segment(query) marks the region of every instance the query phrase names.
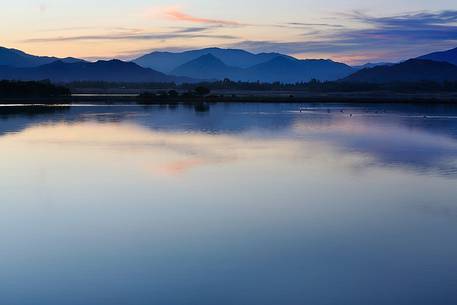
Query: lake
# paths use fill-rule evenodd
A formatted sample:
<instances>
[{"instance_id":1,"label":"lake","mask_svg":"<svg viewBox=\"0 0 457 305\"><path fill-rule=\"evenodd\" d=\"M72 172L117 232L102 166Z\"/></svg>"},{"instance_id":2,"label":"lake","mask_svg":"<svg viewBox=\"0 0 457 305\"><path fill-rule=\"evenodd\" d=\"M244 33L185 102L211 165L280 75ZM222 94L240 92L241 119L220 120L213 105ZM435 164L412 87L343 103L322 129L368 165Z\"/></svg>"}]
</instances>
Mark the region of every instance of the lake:
<instances>
[{"instance_id":1,"label":"lake","mask_svg":"<svg viewBox=\"0 0 457 305\"><path fill-rule=\"evenodd\" d=\"M323 304L380 305L457 304L457 106L299 104L216 104L207 109L182 106L97 105L42 107L0 107L0 305L141 305L152 304L175 305L282 305Z\"/></svg>"}]
</instances>

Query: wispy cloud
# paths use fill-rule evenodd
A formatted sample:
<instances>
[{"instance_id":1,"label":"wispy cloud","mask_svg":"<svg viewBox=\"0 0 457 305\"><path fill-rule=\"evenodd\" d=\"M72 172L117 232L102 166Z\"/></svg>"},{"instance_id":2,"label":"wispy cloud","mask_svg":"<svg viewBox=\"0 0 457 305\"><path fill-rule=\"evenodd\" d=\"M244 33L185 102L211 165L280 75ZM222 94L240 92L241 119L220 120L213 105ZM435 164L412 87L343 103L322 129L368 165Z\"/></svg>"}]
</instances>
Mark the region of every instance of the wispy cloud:
<instances>
[{"instance_id":1,"label":"wispy cloud","mask_svg":"<svg viewBox=\"0 0 457 305\"><path fill-rule=\"evenodd\" d=\"M145 16L149 18L157 18L157 17L175 21L193 23L202 24L206 24L232 26L239 26L243 25L242 23L234 20L216 19L196 16L191 14L184 11L182 6L175 5L164 7L156 6L146 10Z\"/></svg>"},{"instance_id":2,"label":"wispy cloud","mask_svg":"<svg viewBox=\"0 0 457 305\"><path fill-rule=\"evenodd\" d=\"M287 27L307 27L305 28L312 27L320 27L337 28L341 28L345 27L343 25L326 23L307 23L295 22L292 22L288 23L280 25L280 26Z\"/></svg>"},{"instance_id":3,"label":"wispy cloud","mask_svg":"<svg viewBox=\"0 0 457 305\"><path fill-rule=\"evenodd\" d=\"M243 48L256 52L271 51L283 52L289 54L301 54L320 53L330 55L334 57L365 60L398 60L420 55L426 52L442 48L455 47L457 43L457 11L444 11L440 12L423 12L409 13L391 16L377 17L359 12L354 12L346 14L339 14L339 16L353 24L357 23L357 27L346 27L336 26L325 31L315 32L313 38L306 32L306 40L292 41L261 41L251 40L234 43L228 46ZM307 23L290 23L290 25L312 25ZM323 23L322 26L328 25Z\"/></svg>"},{"instance_id":4,"label":"wispy cloud","mask_svg":"<svg viewBox=\"0 0 457 305\"><path fill-rule=\"evenodd\" d=\"M204 32L213 29L212 27L206 27L200 26L202 27L189 27L179 28L174 32L177 33L193 33Z\"/></svg>"},{"instance_id":5,"label":"wispy cloud","mask_svg":"<svg viewBox=\"0 0 457 305\"><path fill-rule=\"evenodd\" d=\"M358 12L346 15L352 20L370 26L368 29L352 30L347 30L343 32L343 39L352 42L372 42L379 39L392 42L411 42L448 41L457 41L457 11L444 11L435 13L423 12L405 14L387 17L375 17Z\"/></svg>"},{"instance_id":6,"label":"wispy cloud","mask_svg":"<svg viewBox=\"0 0 457 305\"><path fill-rule=\"evenodd\" d=\"M237 39L240 37L230 35L203 33L210 28L200 27L191 27L189 28L183 28L170 32L159 33L157 32L145 32L140 30L132 31L101 34L78 35L72 36L43 37L26 39L26 40L21 41L27 43L35 43L58 42L87 41L95 41L134 40L167 40L181 38L209 38L227 40Z\"/></svg>"},{"instance_id":7,"label":"wispy cloud","mask_svg":"<svg viewBox=\"0 0 457 305\"><path fill-rule=\"evenodd\" d=\"M427 11L408 13L384 17L376 17L357 11L346 14L340 14L354 20L364 22L370 24L376 24L383 27L414 27L414 28L433 25L438 25L436 26L457 22L457 10L445 10L447 11L435 12L425 12Z\"/></svg>"},{"instance_id":8,"label":"wispy cloud","mask_svg":"<svg viewBox=\"0 0 457 305\"><path fill-rule=\"evenodd\" d=\"M39 10L41 14L42 12L42 14L46 12L48 8L48 5L45 3L40 3L39 6Z\"/></svg>"},{"instance_id":9,"label":"wispy cloud","mask_svg":"<svg viewBox=\"0 0 457 305\"><path fill-rule=\"evenodd\" d=\"M138 47L145 47L145 42L151 41L153 45L168 49L178 46L182 49L198 48L201 43L198 39L202 38L206 43L200 47L216 46L246 49L255 52L279 52L302 57L319 57L346 60L350 63L356 64L368 61L398 61L430 52L457 46L457 10L439 11L435 12L423 11L384 16L371 15L363 12L336 13L330 18L307 20L296 20L285 22L259 24L245 23L235 20L203 17L191 14L183 6L172 6L168 7L154 7L142 14L152 20L173 21L161 23L162 27L151 30L147 28L108 28L90 27L53 29L35 32L35 36L20 42L27 43L74 42L85 41L143 41ZM259 37L273 37L268 39Z\"/></svg>"},{"instance_id":10,"label":"wispy cloud","mask_svg":"<svg viewBox=\"0 0 457 305\"><path fill-rule=\"evenodd\" d=\"M164 11L165 15L165 16L173 20L190 22L195 23L211 24L228 25L240 25L242 24L236 21L235 21L216 19L212 19L193 16L182 11L176 8L170 8Z\"/></svg>"}]
</instances>

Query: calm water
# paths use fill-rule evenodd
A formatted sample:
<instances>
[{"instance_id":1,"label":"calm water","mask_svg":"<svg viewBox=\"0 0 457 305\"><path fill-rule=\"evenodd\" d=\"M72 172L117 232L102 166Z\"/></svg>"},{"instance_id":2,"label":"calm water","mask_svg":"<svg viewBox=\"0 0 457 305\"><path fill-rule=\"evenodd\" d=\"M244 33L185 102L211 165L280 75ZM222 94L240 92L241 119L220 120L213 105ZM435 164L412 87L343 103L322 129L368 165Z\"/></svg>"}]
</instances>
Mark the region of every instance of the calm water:
<instances>
[{"instance_id":1,"label":"calm water","mask_svg":"<svg viewBox=\"0 0 457 305\"><path fill-rule=\"evenodd\" d=\"M395 304L428 305L457 304L457 107L303 105L227 105L219 104L204 113L188 107L89 106L66 108L0 107L0 304L11 305L186 305L276 305L329 304L368 305Z\"/></svg>"}]
</instances>

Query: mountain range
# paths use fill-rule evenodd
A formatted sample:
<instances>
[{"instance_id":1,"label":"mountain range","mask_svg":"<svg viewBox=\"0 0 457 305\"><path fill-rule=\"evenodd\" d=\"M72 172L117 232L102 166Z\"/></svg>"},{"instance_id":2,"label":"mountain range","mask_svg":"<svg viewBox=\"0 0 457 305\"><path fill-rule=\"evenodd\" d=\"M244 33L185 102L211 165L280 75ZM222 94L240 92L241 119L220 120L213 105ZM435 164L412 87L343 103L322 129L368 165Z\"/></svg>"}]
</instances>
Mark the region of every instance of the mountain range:
<instances>
[{"instance_id":1,"label":"mountain range","mask_svg":"<svg viewBox=\"0 0 457 305\"><path fill-rule=\"evenodd\" d=\"M437 61L447 62L452 64L457 65L457 48L456 48L449 50L445 51L437 52L432 53L418 57L418 59L430 60Z\"/></svg>"},{"instance_id":2,"label":"mountain range","mask_svg":"<svg viewBox=\"0 0 457 305\"><path fill-rule=\"evenodd\" d=\"M49 64L59 60L64 62L69 63L83 62L84 60L79 59L71 57L63 58L52 57L44 56L37 56L31 55L19 50L15 49L11 49L0 47L0 66L4 66L21 67L23 68L28 67L36 67L42 65Z\"/></svg>"},{"instance_id":3,"label":"mountain range","mask_svg":"<svg viewBox=\"0 0 457 305\"><path fill-rule=\"evenodd\" d=\"M174 75L190 77L202 79L220 79L227 78L237 81L251 81L272 82L279 81L289 83L308 81L314 78L322 80L335 80L349 75L354 72L353 68L346 65L328 60L300 60L290 57L282 56L278 56L268 61L246 68L235 67L226 65L223 61L210 54L206 54L190 62L184 64L178 67L171 72Z\"/></svg>"},{"instance_id":4,"label":"mountain range","mask_svg":"<svg viewBox=\"0 0 457 305\"><path fill-rule=\"evenodd\" d=\"M279 56L292 58L292 57L278 53L266 53L254 54L243 50L235 49L207 48L176 53L168 52L154 52L142 56L132 61L143 67L151 68L164 73L170 73L182 65L207 55L211 55L217 58L228 66L242 68L247 68L273 59Z\"/></svg>"},{"instance_id":5,"label":"mountain range","mask_svg":"<svg viewBox=\"0 0 457 305\"><path fill-rule=\"evenodd\" d=\"M382 83L397 82L406 82L429 81L441 82L446 81L457 81L457 66L447 62L418 59L411 59L401 63L393 65L387 65L364 69L356 72L348 77L344 78L343 81L350 82Z\"/></svg>"},{"instance_id":6,"label":"mountain range","mask_svg":"<svg viewBox=\"0 0 457 305\"><path fill-rule=\"evenodd\" d=\"M277 53L265 53L255 54L240 50L228 49L211 48L180 53L154 52L134 60L134 62L145 67L149 67L176 75L205 80L218 80L226 78L237 81L248 81L273 82L277 81L290 83L308 81L314 78L324 81L327 80L335 80L349 75L355 71L353 68L345 64L339 63L329 60L300 60L293 57Z\"/></svg>"},{"instance_id":7,"label":"mountain range","mask_svg":"<svg viewBox=\"0 0 457 305\"><path fill-rule=\"evenodd\" d=\"M378 82L431 80L436 81L457 80L457 48L446 51L432 53L399 63L376 63L355 67L329 60L310 59L302 60L286 55L278 53L265 53L255 54L243 50L214 48L209 48L176 53L168 52L153 52L140 57L130 62L117 60L90 62L75 58L62 58L30 55L19 50L0 47L0 79L31 80L49 79L55 82L86 81L133 82L174 82L178 83L221 80L227 78L237 81L264 82L280 82L287 83L304 82L314 79L325 81Z\"/></svg>"},{"instance_id":8,"label":"mountain range","mask_svg":"<svg viewBox=\"0 0 457 305\"><path fill-rule=\"evenodd\" d=\"M49 64L33 67L22 68L20 67L0 66L0 79L27 80L39 80L48 79L54 82L91 81L122 82L174 82L178 83L187 82L192 82L191 79L170 76L154 70L140 67L134 63L117 60L90 62L78 62L70 63L59 60Z\"/></svg>"}]
</instances>

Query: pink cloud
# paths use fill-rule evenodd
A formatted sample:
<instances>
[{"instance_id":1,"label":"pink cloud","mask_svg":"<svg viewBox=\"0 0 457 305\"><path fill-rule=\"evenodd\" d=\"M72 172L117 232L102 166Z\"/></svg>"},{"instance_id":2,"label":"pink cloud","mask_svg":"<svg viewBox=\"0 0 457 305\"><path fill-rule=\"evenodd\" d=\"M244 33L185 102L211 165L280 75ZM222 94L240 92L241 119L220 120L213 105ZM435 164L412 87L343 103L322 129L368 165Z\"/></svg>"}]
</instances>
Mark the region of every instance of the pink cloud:
<instances>
[{"instance_id":1,"label":"pink cloud","mask_svg":"<svg viewBox=\"0 0 457 305\"><path fill-rule=\"evenodd\" d=\"M184 21L196 23L218 24L227 25L240 25L240 23L235 21L222 20L216 19L212 19L196 17L183 12L177 8L170 8L164 11L165 15L168 19L170 19L180 21Z\"/></svg>"},{"instance_id":2,"label":"pink cloud","mask_svg":"<svg viewBox=\"0 0 457 305\"><path fill-rule=\"evenodd\" d=\"M42 3L40 4L39 5L39 9L40 13L44 13L46 12L48 8L47 4L43 3Z\"/></svg>"},{"instance_id":3,"label":"pink cloud","mask_svg":"<svg viewBox=\"0 0 457 305\"><path fill-rule=\"evenodd\" d=\"M179 175L184 173L194 168L204 164L204 161L196 159L192 159L190 160L180 160L172 162L159 166L157 169L158 172L169 175Z\"/></svg>"}]
</instances>

